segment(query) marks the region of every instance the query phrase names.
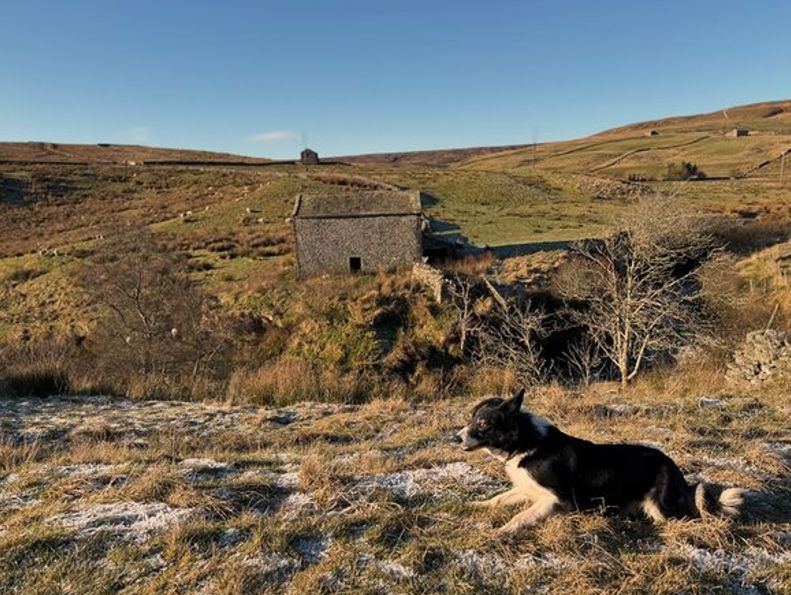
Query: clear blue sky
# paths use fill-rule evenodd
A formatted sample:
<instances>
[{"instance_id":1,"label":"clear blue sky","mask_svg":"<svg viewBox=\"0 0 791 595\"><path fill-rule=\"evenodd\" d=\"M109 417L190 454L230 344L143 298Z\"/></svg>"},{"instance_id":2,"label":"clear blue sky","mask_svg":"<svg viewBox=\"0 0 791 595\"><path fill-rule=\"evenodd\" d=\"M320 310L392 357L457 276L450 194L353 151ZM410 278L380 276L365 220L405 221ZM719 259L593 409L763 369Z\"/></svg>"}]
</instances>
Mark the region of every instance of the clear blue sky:
<instances>
[{"instance_id":1,"label":"clear blue sky","mask_svg":"<svg viewBox=\"0 0 791 595\"><path fill-rule=\"evenodd\" d=\"M281 158L297 154L305 132L309 144L323 155L521 143L558 139L582 136L613 126L661 116L701 112L743 103L791 97L791 1L627 0L464 1L456 0L175 1L171 0L0 0L0 140L43 140L80 143L119 142L206 149Z\"/></svg>"}]
</instances>

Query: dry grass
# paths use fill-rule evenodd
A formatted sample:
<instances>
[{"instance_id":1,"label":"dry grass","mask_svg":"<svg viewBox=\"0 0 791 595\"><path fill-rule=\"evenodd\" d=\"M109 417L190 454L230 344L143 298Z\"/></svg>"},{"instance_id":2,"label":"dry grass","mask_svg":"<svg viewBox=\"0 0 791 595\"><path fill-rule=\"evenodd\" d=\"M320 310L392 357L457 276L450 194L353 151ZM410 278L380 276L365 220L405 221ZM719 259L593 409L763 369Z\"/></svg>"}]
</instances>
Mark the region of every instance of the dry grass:
<instances>
[{"instance_id":1,"label":"dry grass","mask_svg":"<svg viewBox=\"0 0 791 595\"><path fill-rule=\"evenodd\" d=\"M427 407L398 399L378 399L361 406L306 403L276 410L190 404L77 401L47 409L34 404L3 402L12 438L3 443L0 488L0 569L6 585L21 592L67 591L76 584L91 592L125 589L142 593L207 590L213 592L424 592L441 588L456 592L507 592L543 589L553 593L738 592L740 588L779 593L788 589L788 536L791 531L788 404L784 386L746 392L723 385L717 369L652 374L623 393L613 385L599 384L578 392L551 385L533 391L528 406L574 434L600 441L623 440L655 444L670 454L691 476L750 488L746 513L740 520L674 521L660 526L588 514L560 515L510 541L498 541L493 533L513 512L470 509L468 503L503 488L502 467L482 454L461 453L448 438L465 420L473 400L454 398ZM99 516L108 507L130 507L132 502L160 515L146 525L123 521L115 529ZM92 510L98 531L53 520ZM700 396L719 399L716 407L700 407ZM494 372L480 378L481 387L497 378Z\"/></svg>"},{"instance_id":2,"label":"dry grass","mask_svg":"<svg viewBox=\"0 0 791 595\"><path fill-rule=\"evenodd\" d=\"M302 401L343 402L358 402L367 398L365 381L357 374L338 375L332 371L296 358L283 358L271 362L257 368L239 368L234 372L229 381L227 392L227 403L249 403L263 405L283 406Z\"/></svg>"}]
</instances>

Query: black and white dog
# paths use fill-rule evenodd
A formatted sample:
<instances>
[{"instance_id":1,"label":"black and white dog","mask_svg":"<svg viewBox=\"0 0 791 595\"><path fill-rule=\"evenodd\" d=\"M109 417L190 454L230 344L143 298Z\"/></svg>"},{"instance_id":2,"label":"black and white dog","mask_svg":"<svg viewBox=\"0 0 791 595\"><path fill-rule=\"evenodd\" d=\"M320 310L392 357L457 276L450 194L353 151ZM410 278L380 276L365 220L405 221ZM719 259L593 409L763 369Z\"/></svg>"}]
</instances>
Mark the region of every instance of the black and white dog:
<instances>
[{"instance_id":1,"label":"black and white dog","mask_svg":"<svg viewBox=\"0 0 791 595\"><path fill-rule=\"evenodd\" d=\"M489 398L475 406L470 423L456 435L464 450L485 449L505 462L506 472L513 485L511 489L488 500L474 504L487 507L525 503L530 505L499 529L500 534L510 534L537 523L560 510L583 510L600 509L630 514L641 512L657 522L670 518L689 518L712 514L737 515L742 502L743 489L728 488L715 495L716 488L703 483L690 486L677 466L668 456L656 449L640 445L622 444L597 444L565 434L546 420L522 409L524 390L520 390L511 399Z\"/></svg>"}]
</instances>

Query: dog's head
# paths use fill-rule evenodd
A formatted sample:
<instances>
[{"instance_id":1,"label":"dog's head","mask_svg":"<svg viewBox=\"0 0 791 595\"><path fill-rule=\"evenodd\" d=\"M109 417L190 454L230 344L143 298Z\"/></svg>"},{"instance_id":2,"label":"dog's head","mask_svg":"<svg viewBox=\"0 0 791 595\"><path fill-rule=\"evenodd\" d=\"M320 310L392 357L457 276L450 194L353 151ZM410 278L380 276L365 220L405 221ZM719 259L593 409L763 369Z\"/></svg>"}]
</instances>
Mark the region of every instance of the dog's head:
<instances>
[{"instance_id":1,"label":"dog's head","mask_svg":"<svg viewBox=\"0 0 791 595\"><path fill-rule=\"evenodd\" d=\"M486 448L509 452L513 452L518 444L520 435L520 412L525 392L523 388L514 394L510 399L490 398L481 402L474 408L471 421L457 435L457 439L464 450L474 450L480 448Z\"/></svg>"}]
</instances>

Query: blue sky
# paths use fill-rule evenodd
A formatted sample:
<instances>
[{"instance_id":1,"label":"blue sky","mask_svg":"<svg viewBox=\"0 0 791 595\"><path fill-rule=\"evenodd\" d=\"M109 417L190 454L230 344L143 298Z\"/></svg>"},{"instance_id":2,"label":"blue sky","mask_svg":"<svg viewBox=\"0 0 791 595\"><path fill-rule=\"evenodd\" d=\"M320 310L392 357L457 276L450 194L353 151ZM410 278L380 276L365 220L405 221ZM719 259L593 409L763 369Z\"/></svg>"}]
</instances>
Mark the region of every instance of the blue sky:
<instances>
[{"instance_id":1,"label":"blue sky","mask_svg":"<svg viewBox=\"0 0 791 595\"><path fill-rule=\"evenodd\" d=\"M406 0L240 1L0 0L0 140L42 140L83 143L118 142L204 149L274 157L295 156L306 134L308 143L322 155L521 143L572 138L638 120L710 110L750 102L791 97L791 2L733 0L593 1L573 0L520 1Z\"/></svg>"}]
</instances>

